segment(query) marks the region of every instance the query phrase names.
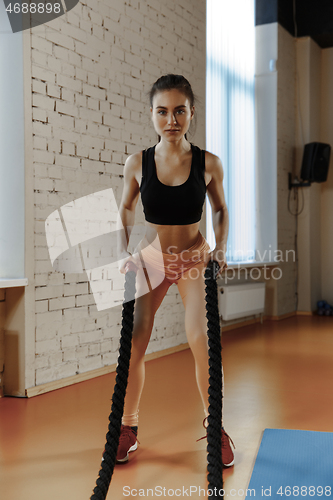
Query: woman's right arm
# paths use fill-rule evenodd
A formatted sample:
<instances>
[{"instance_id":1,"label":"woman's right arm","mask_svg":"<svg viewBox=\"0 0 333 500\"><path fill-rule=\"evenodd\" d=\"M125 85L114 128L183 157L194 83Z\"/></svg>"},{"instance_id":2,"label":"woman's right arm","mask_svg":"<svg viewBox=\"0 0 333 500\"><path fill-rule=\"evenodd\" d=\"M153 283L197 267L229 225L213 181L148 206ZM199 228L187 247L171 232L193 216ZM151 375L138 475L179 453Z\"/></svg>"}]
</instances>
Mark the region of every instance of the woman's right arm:
<instances>
[{"instance_id":1,"label":"woman's right arm","mask_svg":"<svg viewBox=\"0 0 333 500\"><path fill-rule=\"evenodd\" d=\"M123 274L125 271L125 266L128 260L132 260L131 255L127 250L128 245L131 233L135 220L135 210L140 191L139 190L138 178L141 171L142 153L136 153L128 157L124 166L124 183L122 197L118 212L117 227L117 232L118 236L117 243L117 249L118 259L120 262L119 269Z\"/></svg>"}]
</instances>

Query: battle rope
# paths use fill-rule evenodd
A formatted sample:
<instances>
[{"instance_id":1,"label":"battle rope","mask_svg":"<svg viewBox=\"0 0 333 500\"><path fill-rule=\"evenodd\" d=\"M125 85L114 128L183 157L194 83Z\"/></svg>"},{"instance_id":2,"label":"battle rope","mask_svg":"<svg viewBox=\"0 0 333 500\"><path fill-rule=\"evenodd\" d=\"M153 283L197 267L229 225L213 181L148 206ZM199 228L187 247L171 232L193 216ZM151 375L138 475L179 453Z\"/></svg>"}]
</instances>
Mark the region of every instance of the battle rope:
<instances>
[{"instance_id":1,"label":"battle rope","mask_svg":"<svg viewBox=\"0 0 333 500\"><path fill-rule=\"evenodd\" d=\"M106 443L100 470L93 493L90 500L105 500L109 487L114 469L119 441L121 425L121 420L123 415L124 403L127 385L132 342L134 310L134 303L136 275L135 266L128 263L128 270L125 275L125 287L124 300L122 312L122 323L118 361L116 372L116 379L112 401L111 412L109 418L108 432L106 436Z\"/></svg>"},{"instance_id":2,"label":"battle rope","mask_svg":"<svg viewBox=\"0 0 333 500\"><path fill-rule=\"evenodd\" d=\"M220 493L223 488L221 440L222 410L222 361L216 278L219 267L217 261L210 261L205 272L206 307L207 313L209 368L209 411L207 432L208 472L209 489L212 493L208 498L224 498ZM112 398L112 403L105 449L99 473L93 493L90 500L105 500L113 474L118 446L127 385L132 342L136 273L133 266L129 266L125 276L125 298L122 313L122 323L118 361L116 372L116 381Z\"/></svg>"},{"instance_id":3,"label":"battle rope","mask_svg":"<svg viewBox=\"0 0 333 500\"><path fill-rule=\"evenodd\" d=\"M218 305L217 284L216 279L219 268L217 261L210 261L207 266L205 272L206 310L208 334L209 376L209 388L208 392L209 396L209 410L207 433L207 454L208 488L210 492L209 498L224 498L223 493L223 469L221 443L222 430L222 351L220 333L220 327Z\"/></svg>"}]
</instances>

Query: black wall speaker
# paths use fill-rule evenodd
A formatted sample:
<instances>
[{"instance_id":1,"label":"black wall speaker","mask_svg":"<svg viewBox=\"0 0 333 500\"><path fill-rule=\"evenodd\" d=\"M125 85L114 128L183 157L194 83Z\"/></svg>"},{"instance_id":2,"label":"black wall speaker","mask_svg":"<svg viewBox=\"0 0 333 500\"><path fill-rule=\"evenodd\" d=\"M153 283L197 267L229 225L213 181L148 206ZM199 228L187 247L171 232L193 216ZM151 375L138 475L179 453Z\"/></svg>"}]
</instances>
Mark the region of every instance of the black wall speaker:
<instances>
[{"instance_id":1,"label":"black wall speaker","mask_svg":"<svg viewBox=\"0 0 333 500\"><path fill-rule=\"evenodd\" d=\"M330 158L331 146L327 144L317 142L313 142L305 145L303 154L303 158L301 170L301 178L303 181L316 182L325 182L327 178Z\"/></svg>"}]
</instances>

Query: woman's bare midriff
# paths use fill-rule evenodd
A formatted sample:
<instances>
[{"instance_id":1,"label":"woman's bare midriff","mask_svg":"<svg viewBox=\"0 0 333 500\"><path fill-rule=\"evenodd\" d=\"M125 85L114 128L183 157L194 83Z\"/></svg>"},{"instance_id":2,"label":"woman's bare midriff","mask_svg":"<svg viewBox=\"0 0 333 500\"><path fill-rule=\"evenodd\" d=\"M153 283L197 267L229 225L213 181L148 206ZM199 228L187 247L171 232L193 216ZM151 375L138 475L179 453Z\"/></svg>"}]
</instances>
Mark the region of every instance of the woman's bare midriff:
<instances>
[{"instance_id":1,"label":"woman's bare midriff","mask_svg":"<svg viewBox=\"0 0 333 500\"><path fill-rule=\"evenodd\" d=\"M197 242L199 235L199 222L186 225L160 225L151 223L146 221L146 233L145 237L149 244L156 246L156 238L158 237L161 250L164 253L179 253L193 246Z\"/></svg>"}]
</instances>

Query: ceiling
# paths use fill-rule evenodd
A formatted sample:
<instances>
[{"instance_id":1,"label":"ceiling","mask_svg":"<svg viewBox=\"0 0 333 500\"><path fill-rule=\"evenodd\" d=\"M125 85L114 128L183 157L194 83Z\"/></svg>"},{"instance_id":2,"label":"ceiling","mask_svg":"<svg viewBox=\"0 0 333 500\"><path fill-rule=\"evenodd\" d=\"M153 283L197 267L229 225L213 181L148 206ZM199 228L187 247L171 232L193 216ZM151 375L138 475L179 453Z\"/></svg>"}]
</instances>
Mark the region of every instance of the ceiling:
<instances>
[{"instance_id":1,"label":"ceiling","mask_svg":"<svg viewBox=\"0 0 333 500\"><path fill-rule=\"evenodd\" d=\"M333 0L256 0L256 25L266 24L274 22L278 22L291 34L298 37L309 36L318 43L319 46L323 48L333 47Z\"/></svg>"}]
</instances>

